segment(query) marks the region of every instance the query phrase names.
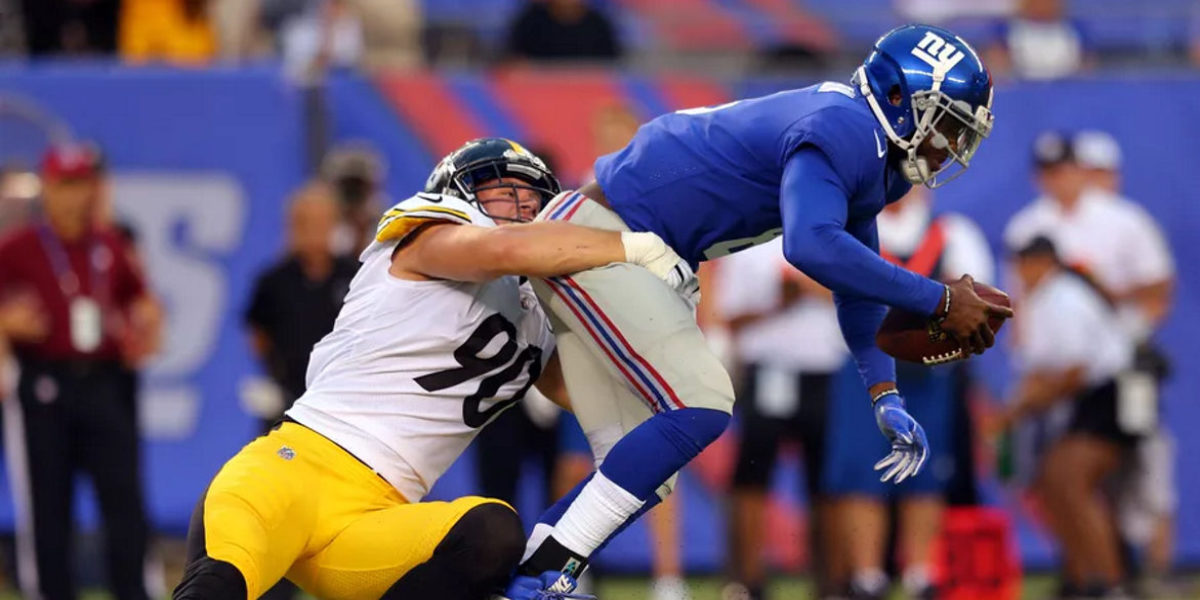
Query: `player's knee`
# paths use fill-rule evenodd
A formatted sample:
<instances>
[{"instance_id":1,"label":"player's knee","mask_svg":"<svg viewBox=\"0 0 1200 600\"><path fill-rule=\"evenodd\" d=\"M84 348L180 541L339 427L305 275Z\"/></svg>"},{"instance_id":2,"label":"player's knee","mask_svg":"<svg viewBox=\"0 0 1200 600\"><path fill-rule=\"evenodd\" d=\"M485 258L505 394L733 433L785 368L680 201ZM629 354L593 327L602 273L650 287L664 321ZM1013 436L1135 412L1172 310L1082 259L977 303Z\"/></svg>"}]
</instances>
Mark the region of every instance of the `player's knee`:
<instances>
[{"instance_id":1,"label":"player's knee","mask_svg":"<svg viewBox=\"0 0 1200 600\"><path fill-rule=\"evenodd\" d=\"M472 567L469 577L476 578L482 582L489 581L502 582L519 563L525 548L524 532L520 518L514 510L505 504L497 502L486 502L469 509L451 529L435 551L434 556L452 558Z\"/></svg>"},{"instance_id":2,"label":"player's knee","mask_svg":"<svg viewBox=\"0 0 1200 600\"><path fill-rule=\"evenodd\" d=\"M731 378L720 362L714 355L707 360L699 360L689 380L676 386L680 399L689 407L713 409L724 412L728 414L732 413L735 399L735 393Z\"/></svg>"},{"instance_id":3,"label":"player's knee","mask_svg":"<svg viewBox=\"0 0 1200 600\"><path fill-rule=\"evenodd\" d=\"M731 419L731 414L727 411L705 408L694 408L690 407L658 415L665 421L664 431L668 433L676 445L694 456L718 438L725 430Z\"/></svg>"},{"instance_id":4,"label":"player's knee","mask_svg":"<svg viewBox=\"0 0 1200 600\"><path fill-rule=\"evenodd\" d=\"M172 596L173 600L244 600L247 596L247 587L245 579L241 572L230 563L205 556L191 562L185 570L182 580L175 589Z\"/></svg>"}]
</instances>

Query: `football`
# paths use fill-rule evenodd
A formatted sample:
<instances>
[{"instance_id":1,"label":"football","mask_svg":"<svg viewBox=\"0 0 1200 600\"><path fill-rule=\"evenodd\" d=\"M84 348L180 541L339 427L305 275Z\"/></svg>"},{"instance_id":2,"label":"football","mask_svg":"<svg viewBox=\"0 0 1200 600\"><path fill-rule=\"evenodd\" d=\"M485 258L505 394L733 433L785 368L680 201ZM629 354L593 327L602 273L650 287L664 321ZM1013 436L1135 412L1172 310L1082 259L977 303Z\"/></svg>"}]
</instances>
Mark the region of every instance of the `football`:
<instances>
[{"instance_id":1,"label":"football","mask_svg":"<svg viewBox=\"0 0 1200 600\"><path fill-rule=\"evenodd\" d=\"M923 315L893 308L886 316L876 336L876 343L881 350L897 359L931 366L948 363L963 359L968 356L957 342L939 328L935 320ZM991 303L1011 308L1011 300L1005 292L986 284L974 282L974 290L983 299ZM1005 319L993 316L989 321L989 326L994 333L999 331Z\"/></svg>"}]
</instances>

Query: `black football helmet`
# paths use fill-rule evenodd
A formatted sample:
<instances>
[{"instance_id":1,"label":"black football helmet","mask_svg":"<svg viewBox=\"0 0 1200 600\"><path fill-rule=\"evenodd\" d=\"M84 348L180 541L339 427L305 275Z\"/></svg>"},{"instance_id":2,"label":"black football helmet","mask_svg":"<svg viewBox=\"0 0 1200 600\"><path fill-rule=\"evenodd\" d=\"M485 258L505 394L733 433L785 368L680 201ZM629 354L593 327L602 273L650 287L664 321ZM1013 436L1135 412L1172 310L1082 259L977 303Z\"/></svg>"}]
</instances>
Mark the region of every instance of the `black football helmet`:
<instances>
[{"instance_id":1,"label":"black football helmet","mask_svg":"<svg viewBox=\"0 0 1200 600\"><path fill-rule=\"evenodd\" d=\"M503 138L479 138L468 142L445 157L432 172L426 183L425 191L458 197L470 203L493 219L516 220L490 215L475 195L482 190L504 187L533 190L539 194L540 208L561 191L561 185L541 159L516 142ZM501 183L502 178L517 178L525 184Z\"/></svg>"}]
</instances>

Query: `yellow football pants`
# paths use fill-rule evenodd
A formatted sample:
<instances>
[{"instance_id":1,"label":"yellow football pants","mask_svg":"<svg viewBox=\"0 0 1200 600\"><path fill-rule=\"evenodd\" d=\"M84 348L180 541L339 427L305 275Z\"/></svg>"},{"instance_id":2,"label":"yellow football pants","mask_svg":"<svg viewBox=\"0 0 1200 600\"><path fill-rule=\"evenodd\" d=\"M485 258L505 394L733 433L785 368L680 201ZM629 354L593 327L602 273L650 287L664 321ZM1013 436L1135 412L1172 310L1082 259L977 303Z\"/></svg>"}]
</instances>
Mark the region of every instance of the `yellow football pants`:
<instances>
[{"instance_id":1,"label":"yellow football pants","mask_svg":"<svg viewBox=\"0 0 1200 600\"><path fill-rule=\"evenodd\" d=\"M409 503L394 488L357 459L322 436L296 423L286 423L246 446L224 466L212 482L203 501L203 531L206 554L213 559L228 562L238 569L245 579L249 599L257 598L285 576L308 592L322 599L377 599L412 568L430 559L439 542L467 511L484 503L501 501L470 496L450 502Z\"/></svg>"}]
</instances>

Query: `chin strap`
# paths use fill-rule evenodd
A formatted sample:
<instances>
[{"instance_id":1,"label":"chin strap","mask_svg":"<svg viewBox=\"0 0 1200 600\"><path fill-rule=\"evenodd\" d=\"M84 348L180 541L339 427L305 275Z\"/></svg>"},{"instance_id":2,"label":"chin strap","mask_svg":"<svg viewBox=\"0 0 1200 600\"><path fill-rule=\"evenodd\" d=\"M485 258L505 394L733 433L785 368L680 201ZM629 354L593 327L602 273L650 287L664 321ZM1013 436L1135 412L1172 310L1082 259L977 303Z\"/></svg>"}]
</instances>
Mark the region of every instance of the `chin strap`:
<instances>
[{"instance_id":1,"label":"chin strap","mask_svg":"<svg viewBox=\"0 0 1200 600\"><path fill-rule=\"evenodd\" d=\"M909 183L916 185L922 185L927 183L931 179L932 175L929 169L927 160L923 157L915 156L915 152L910 151L909 155L900 160L900 169L902 174Z\"/></svg>"},{"instance_id":2,"label":"chin strap","mask_svg":"<svg viewBox=\"0 0 1200 600\"><path fill-rule=\"evenodd\" d=\"M900 171L907 181L915 185L924 184L929 180L930 172L927 161L916 155L916 144L897 135L883 111L870 86L864 66L860 66L856 72L855 77L860 92L865 99L889 141L905 153L905 157L900 160ZM920 123L915 123L914 128L918 132Z\"/></svg>"},{"instance_id":3,"label":"chin strap","mask_svg":"<svg viewBox=\"0 0 1200 600\"><path fill-rule=\"evenodd\" d=\"M865 99L889 140L898 147L903 150L908 151L911 145L908 141L898 136L888 120L872 91L866 74L865 67L860 66L856 72L855 77L858 83L859 91Z\"/></svg>"}]
</instances>

